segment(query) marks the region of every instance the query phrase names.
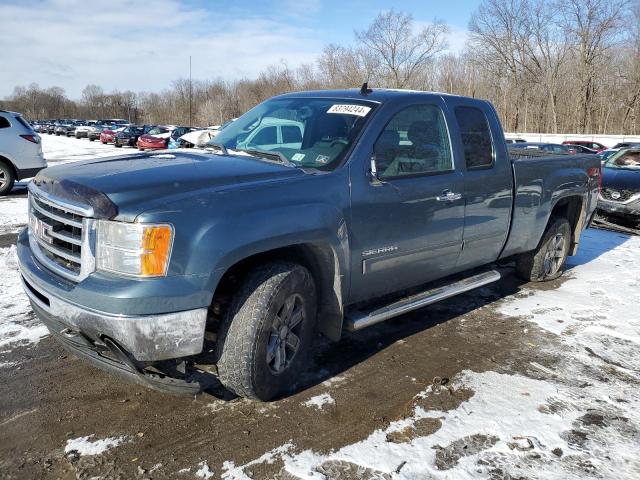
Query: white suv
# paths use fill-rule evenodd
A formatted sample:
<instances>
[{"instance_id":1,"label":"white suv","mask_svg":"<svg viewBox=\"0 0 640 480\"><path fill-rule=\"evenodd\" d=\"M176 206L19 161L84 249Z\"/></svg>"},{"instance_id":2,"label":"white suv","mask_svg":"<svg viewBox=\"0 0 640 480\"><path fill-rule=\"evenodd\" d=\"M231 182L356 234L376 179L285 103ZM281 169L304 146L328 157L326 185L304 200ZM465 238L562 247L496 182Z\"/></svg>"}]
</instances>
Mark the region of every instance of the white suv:
<instances>
[{"instance_id":1,"label":"white suv","mask_svg":"<svg viewBox=\"0 0 640 480\"><path fill-rule=\"evenodd\" d=\"M12 189L15 181L35 176L37 172L47 167L42 150L41 139L28 122L22 118L21 113L0 110L0 196L8 194Z\"/></svg>"}]
</instances>

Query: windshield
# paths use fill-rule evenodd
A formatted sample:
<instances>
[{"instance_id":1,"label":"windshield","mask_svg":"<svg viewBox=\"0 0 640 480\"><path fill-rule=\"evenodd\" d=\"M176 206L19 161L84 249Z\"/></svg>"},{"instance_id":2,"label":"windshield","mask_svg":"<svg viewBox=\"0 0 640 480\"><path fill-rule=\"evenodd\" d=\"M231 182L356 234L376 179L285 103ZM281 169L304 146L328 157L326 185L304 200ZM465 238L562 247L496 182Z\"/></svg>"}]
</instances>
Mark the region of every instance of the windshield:
<instances>
[{"instance_id":1,"label":"windshield","mask_svg":"<svg viewBox=\"0 0 640 480\"><path fill-rule=\"evenodd\" d=\"M611 168L640 169L640 150L623 150L614 155L608 159L605 165L606 167Z\"/></svg>"},{"instance_id":2,"label":"windshield","mask_svg":"<svg viewBox=\"0 0 640 480\"><path fill-rule=\"evenodd\" d=\"M276 98L260 104L221 130L211 143L224 146L226 150L252 152L258 156L260 152L266 156L299 166L330 170L336 168L357 137L371 111L375 108L376 104L368 102L353 100L314 98Z\"/></svg>"},{"instance_id":3,"label":"windshield","mask_svg":"<svg viewBox=\"0 0 640 480\"><path fill-rule=\"evenodd\" d=\"M151 135L157 135L161 134L166 133L169 131L167 128L161 127L156 126L149 130L148 134Z\"/></svg>"}]
</instances>

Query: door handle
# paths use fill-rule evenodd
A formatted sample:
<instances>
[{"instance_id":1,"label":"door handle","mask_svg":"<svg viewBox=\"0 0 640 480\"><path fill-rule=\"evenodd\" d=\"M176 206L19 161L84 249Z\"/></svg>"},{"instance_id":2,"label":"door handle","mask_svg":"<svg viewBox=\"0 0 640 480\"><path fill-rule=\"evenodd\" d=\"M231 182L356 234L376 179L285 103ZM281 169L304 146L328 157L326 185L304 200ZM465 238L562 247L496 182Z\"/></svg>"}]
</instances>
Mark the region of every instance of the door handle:
<instances>
[{"instance_id":1,"label":"door handle","mask_svg":"<svg viewBox=\"0 0 640 480\"><path fill-rule=\"evenodd\" d=\"M444 190L441 196L437 196L435 200L443 202L449 201L449 202L458 200L462 199L463 195L460 193L456 193L452 192L449 190Z\"/></svg>"}]
</instances>

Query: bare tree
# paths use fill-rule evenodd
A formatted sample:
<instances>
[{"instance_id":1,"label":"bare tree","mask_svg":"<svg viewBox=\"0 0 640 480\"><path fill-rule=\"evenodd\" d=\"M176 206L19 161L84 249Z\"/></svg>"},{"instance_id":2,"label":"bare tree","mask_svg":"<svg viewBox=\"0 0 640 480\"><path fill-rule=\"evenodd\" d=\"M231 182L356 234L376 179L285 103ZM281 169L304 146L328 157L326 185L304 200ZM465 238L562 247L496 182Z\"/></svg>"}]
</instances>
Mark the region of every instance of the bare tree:
<instances>
[{"instance_id":1,"label":"bare tree","mask_svg":"<svg viewBox=\"0 0 640 480\"><path fill-rule=\"evenodd\" d=\"M397 88L404 88L412 86L420 70L439 53L447 47L446 38L449 29L444 23L437 21L422 28L418 33L414 33L414 24L413 17L408 13L397 12L392 9L377 16L367 30L356 32L356 37L373 55L381 66L384 78L380 79L389 86Z\"/></svg>"},{"instance_id":2,"label":"bare tree","mask_svg":"<svg viewBox=\"0 0 640 480\"><path fill-rule=\"evenodd\" d=\"M621 38L621 31L619 27L623 24L625 17L624 13L629 5L628 0L561 0L559 4L563 15L562 27L570 34L576 54L577 70L580 79L581 109L578 128L583 132L588 132L592 127L593 106L596 86L595 79L598 68L602 67L603 62L610 51Z\"/></svg>"}]
</instances>

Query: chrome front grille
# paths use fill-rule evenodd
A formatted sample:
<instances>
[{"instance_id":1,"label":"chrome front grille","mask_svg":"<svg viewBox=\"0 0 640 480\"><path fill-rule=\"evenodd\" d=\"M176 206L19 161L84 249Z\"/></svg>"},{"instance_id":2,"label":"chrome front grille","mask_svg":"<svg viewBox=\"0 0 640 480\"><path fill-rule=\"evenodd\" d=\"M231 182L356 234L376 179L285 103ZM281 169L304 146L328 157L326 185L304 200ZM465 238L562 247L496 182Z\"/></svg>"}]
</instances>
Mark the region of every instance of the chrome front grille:
<instances>
[{"instance_id":1,"label":"chrome front grille","mask_svg":"<svg viewBox=\"0 0 640 480\"><path fill-rule=\"evenodd\" d=\"M29 185L29 239L31 248L34 254L43 265L61 276L74 281L80 281L95 269L94 244L95 232L94 221L90 216L94 213L92 208L62 200L45 193L33 184Z\"/></svg>"},{"instance_id":2,"label":"chrome front grille","mask_svg":"<svg viewBox=\"0 0 640 480\"><path fill-rule=\"evenodd\" d=\"M622 189L618 190L606 188L603 188L600 193L601 197L606 200L615 202L624 203L640 198L640 192Z\"/></svg>"}]
</instances>

